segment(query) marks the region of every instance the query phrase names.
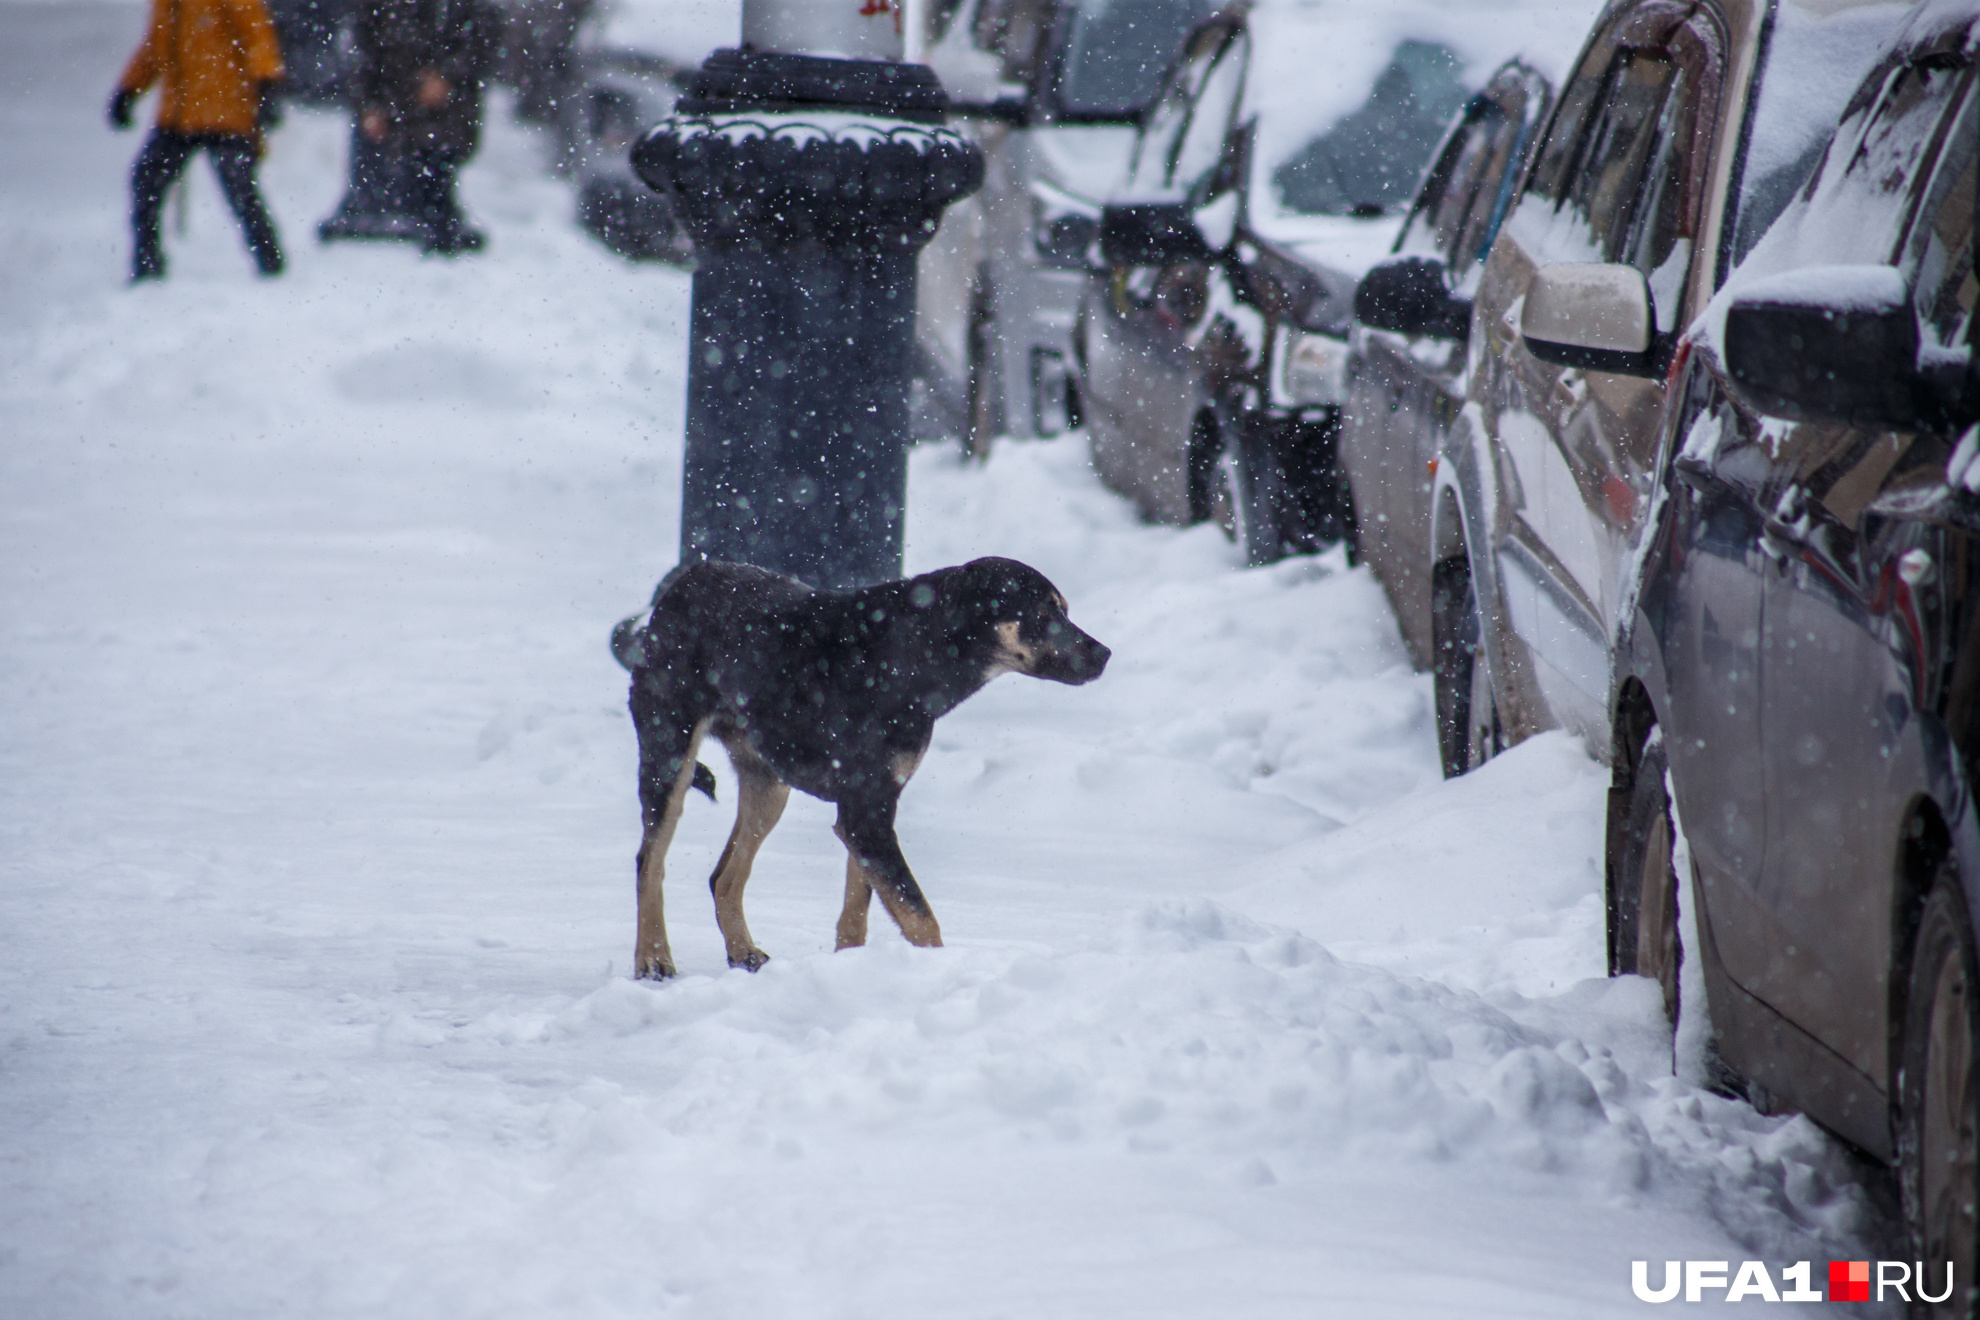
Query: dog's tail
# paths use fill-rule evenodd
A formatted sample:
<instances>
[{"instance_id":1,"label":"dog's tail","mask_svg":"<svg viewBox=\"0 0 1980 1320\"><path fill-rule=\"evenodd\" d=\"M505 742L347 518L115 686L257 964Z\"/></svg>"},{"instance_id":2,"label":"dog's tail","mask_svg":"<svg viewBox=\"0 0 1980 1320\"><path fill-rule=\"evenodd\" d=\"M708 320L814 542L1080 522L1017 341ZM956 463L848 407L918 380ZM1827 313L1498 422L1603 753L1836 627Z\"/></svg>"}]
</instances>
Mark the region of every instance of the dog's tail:
<instances>
[{"instance_id":1,"label":"dog's tail","mask_svg":"<svg viewBox=\"0 0 1980 1320\"><path fill-rule=\"evenodd\" d=\"M641 625L643 616L635 615L622 620L613 628L610 639L611 650L616 660L629 671L634 671L645 662L646 631Z\"/></svg>"},{"instance_id":2,"label":"dog's tail","mask_svg":"<svg viewBox=\"0 0 1980 1320\"><path fill-rule=\"evenodd\" d=\"M618 663L629 671L635 671L646 663L648 634L642 623L643 615L635 615L622 620L614 626L610 638L611 651ZM705 794L711 802L716 801L717 780L707 765L696 762L692 776L691 787ZM655 590L652 604L657 605L670 586L692 565L686 563L677 566L666 575Z\"/></svg>"},{"instance_id":3,"label":"dog's tail","mask_svg":"<svg viewBox=\"0 0 1980 1320\"><path fill-rule=\"evenodd\" d=\"M642 615L636 615L620 621L614 628L611 635L611 649L618 662L630 671L645 664L647 633L641 625ZM649 605L649 612L658 607L662 599L677 580L700 561L689 561L678 564L665 575L656 587Z\"/></svg>"}]
</instances>

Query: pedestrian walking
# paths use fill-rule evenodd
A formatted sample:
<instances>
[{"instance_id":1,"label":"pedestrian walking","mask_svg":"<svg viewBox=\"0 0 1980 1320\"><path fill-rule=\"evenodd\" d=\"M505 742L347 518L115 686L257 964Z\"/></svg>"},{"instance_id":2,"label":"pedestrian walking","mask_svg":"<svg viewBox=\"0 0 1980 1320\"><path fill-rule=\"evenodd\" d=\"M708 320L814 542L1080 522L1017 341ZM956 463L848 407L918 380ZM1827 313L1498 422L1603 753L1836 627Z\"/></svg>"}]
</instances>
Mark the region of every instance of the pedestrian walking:
<instances>
[{"instance_id":1,"label":"pedestrian walking","mask_svg":"<svg viewBox=\"0 0 1980 1320\"><path fill-rule=\"evenodd\" d=\"M483 0L363 0L356 12L354 35L358 58L353 97L360 134L403 159L399 177L405 209L422 225L425 250L448 254L481 249L486 236L466 222L456 196L457 174L479 144L484 83L491 71L498 41L499 14Z\"/></svg>"},{"instance_id":2,"label":"pedestrian walking","mask_svg":"<svg viewBox=\"0 0 1980 1320\"><path fill-rule=\"evenodd\" d=\"M279 120L279 105L274 90L285 74L275 31L264 0L154 0L145 38L122 75L109 108L109 120L118 131L132 128L135 103L154 85L161 87L156 125L139 154L132 170L133 282L164 277L166 266L159 230L164 196L197 151L206 152L262 275L281 274L284 262L277 233L259 192L255 175L265 132Z\"/></svg>"}]
</instances>

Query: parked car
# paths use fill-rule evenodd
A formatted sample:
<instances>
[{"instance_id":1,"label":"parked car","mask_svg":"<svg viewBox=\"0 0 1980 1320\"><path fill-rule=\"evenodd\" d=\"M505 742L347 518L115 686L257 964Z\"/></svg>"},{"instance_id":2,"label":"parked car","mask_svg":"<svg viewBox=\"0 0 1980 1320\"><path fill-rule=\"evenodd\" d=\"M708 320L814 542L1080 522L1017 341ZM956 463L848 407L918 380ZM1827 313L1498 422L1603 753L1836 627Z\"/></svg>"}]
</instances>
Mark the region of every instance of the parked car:
<instances>
[{"instance_id":1,"label":"parked car","mask_svg":"<svg viewBox=\"0 0 1980 1320\"><path fill-rule=\"evenodd\" d=\"M1433 673L1445 773L1462 773L1511 740L1554 725L1575 730L1601 756L1608 751L1610 648L1657 475L1658 447L1676 344L1749 240L1778 212L1835 122L1845 99L1902 10L1844 0L1706 0L1686 8L1654 0L1611 0L1559 100L1478 282L1467 399L1437 458L1429 539Z\"/></svg>"},{"instance_id":2,"label":"parked car","mask_svg":"<svg viewBox=\"0 0 1980 1320\"><path fill-rule=\"evenodd\" d=\"M1329 542L1350 528L1336 454L1354 283L1394 242L1400 216L1454 113L1468 101L1467 70L1490 70L1527 25L1513 2L1456 13L1443 6L1335 7L1261 1L1224 10L1196 32L1142 125L1128 179L1102 219L1103 270L1089 278L1080 331L1082 391L1096 471L1151 519L1182 524L1219 516L1257 564Z\"/></svg>"},{"instance_id":3,"label":"parked car","mask_svg":"<svg viewBox=\"0 0 1980 1320\"><path fill-rule=\"evenodd\" d=\"M631 146L650 128L671 113L685 83L685 72L667 58L619 48L593 48L579 52L579 91L563 100L560 111L566 143L565 161L576 189L578 223L608 248L627 258L686 264L693 260L693 246L666 196L654 191L634 174L629 157Z\"/></svg>"},{"instance_id":4,"label":"parked car","mask_svg":"<svg viewBox=\"0 0 1980 1320\"><path fill-rule=\"evenodd\" d=\"M1356 294L1356 323L1349 338L1338 458L1355 516L1357 549L1385 590L1406 644L1419 668L1429 670L1432 656L1429 560L1432 474L1439 449L1466 396L1472 294L1527 157L1551 109L1555 83L1523 57L1505 63L1456 117L1406 214L1390 260L1368 272Z\"/></svg>"},{"instance_id":5,"label":"parked car","mask_svg":"<svg viewBox=\"0 0 1980 1320\"><path fill-rule=\"evenodd\" d=\"M921 57L937 71L952 101L952 122L974 136L987 155L983 189L949 209L919 263L917 358L922 429L961 435L969 452L983 457L994 435L1051 436L1079 425L1079 404L1073 392L1070 337L1100 203L1117 181L1132 147L1135 117L1159 88L1162 74L1187 31L1215 8L1215 0L936 0L927 7Z\"/></svg>"},{"instance_id":6,"label":"parked car","mask_svg":"<svg viewBox=\"0 0 1980 1320\"><path fill-rule=\"evenodd\" d=\"M1254 38L1251 13L1238 7L1194 31L1139 132L1126 184L1101 217L1099 244L1104 264L1089 277L1076 344L1094 468L1109 487L1129 497L1149 520L1191 524L1216 516L1242 541L1251 561L1265 562L1340 535L1332 450L1335 382L1350 310L1352 275L1302 262L1285 247L1251 232L1250 181L1238 168L1238 147ZM1283 334L1322 337L1303 395L1271 397L1269 338Z\"/></svg>"},{"instance_id":7,"label":"parked car","mask_svg":"<svg viewBox=\"0 0 1980 1320\"><path fill-rule=\"evenodd\" d=\"M1758 117L1750 132L1721 251L1740 264L1673 359L1674 397L1640 566L1627 577L1611 694L1614 776L1607 835L1610 970L1655 978L1675 1020L1682 958L1700 959L1718 1056L1764 1105L1795 1107L1897 1170L1913 1260L1926 1262L1929 1292L1953 1297L1929 1315L1975 1315L1980 1153L1980 958L1980 829L1972 791L1980 744L1980 368L1976 355L1976 177L1980 177L1980 3L1922 5L1860 85L1825 150ZM1782 5L1757 94L1785 73L1801 95L1818 49L1812 14ZM1687 845L1698 948L1683 947L1678 928L1679 838Z\"/></svg>"}]
</instances>

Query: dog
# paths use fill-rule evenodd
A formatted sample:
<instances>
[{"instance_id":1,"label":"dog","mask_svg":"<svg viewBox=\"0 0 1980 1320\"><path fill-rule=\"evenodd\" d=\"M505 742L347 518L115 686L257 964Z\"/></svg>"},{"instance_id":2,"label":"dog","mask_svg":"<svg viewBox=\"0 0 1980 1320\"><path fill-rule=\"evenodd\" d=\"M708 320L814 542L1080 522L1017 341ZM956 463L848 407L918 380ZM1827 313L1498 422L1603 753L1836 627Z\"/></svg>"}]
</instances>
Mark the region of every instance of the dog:
<instances>
[{"instance_id":1,"label":"dog","mask_svg":"<svg viewBox=\"0 0 1980 1320\"><path fill-rule=\"evenodd\" d=\"M752 942L741 900L758 850L784 811L792 787L838 806L834 831L848 851L844 906L836 929L836 948L863 946L874 892L911 945L940 947L941 930L900 849L894 827L897 799L927 751L935 721L1004 672L1080 686L1102 675L1111 651L1069 621L1067 601L1040 572L1018 561L994 557L852 592L816 590L792 578L758 567L713 560L681 565L659 583L648 613L625 619L612 630L611 651L631 675L630 708L639 746L639 788L644 834L636 860L637 932L633 974L644 980L674 976L662 901L664 862L690 786L715 796L715 777L695 759L703 736L712 733L726 748L739 778L737 820L709 883L730 966L756 971L769 957Z\"/></svg>"}]
</instances>

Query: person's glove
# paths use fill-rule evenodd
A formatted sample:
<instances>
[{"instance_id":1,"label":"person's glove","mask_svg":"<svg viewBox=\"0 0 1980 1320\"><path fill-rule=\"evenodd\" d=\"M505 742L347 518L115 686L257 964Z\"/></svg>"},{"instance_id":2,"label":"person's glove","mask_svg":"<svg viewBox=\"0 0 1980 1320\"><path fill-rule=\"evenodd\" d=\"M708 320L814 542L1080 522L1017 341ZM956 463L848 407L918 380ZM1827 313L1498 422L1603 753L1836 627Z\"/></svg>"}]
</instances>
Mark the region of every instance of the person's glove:
<instances>
[{"instance_id":1,"label":"person's glove","mask_svg":"<svg viewBox=\"0 0 1980 1320\"><path fill-rule=\"evenodd\" d=\"M139 98L139 93L124 89L119 89L114 93L108 108L108 119L113 128L120 131L127 130L133 127L133 110Z\"/></svg>"},{"instance_id":2,"label":"person's glove","mask_svg":"<svg viewBox=\"0 0 1980 1320\"><path fill-rule=\"evenodd\" d=\"M257 130L264 132L280 127L283 117L283 108L276 86L272 81L259 84L259 97L255 120Z\"/></svg>"}]
</instances>

